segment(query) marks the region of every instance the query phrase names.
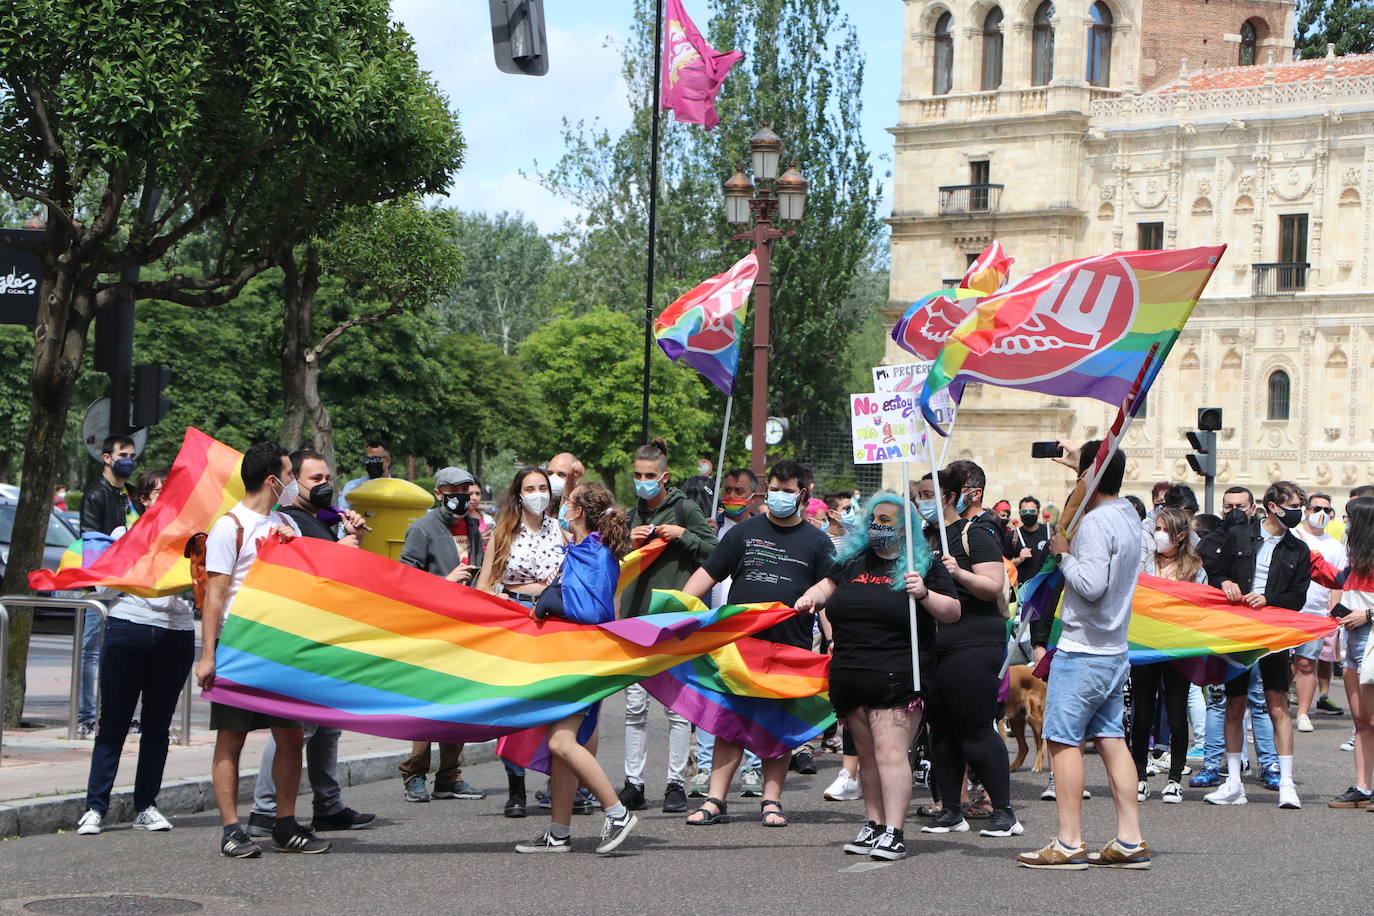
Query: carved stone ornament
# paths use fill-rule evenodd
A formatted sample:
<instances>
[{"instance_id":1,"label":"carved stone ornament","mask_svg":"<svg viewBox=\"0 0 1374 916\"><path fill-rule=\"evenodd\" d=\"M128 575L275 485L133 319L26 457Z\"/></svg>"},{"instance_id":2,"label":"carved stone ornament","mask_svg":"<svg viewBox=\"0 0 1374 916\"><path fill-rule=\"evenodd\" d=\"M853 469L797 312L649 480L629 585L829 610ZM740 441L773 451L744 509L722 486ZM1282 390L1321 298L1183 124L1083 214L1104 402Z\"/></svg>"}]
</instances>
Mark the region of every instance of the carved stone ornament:
<instances>
[{"instance_id":1,"label":"carved stone ornament","mask_svg":"<svg viewBox=\"0 0 1374 916\"><path fill-rule=\"evenodd\" d=\"M1116 197L1117 187L1114 183L1112 184L1104 184L1099 190L1100 196L1103 201L1108 201L1112 200Z\"/></svg>"},{"instance_id":2,"label":"carved stone ornament","mask_svg":"<svg viewBox=\"0 0 1374 916\"><path fill-rule=\"evenodd\" d=\"M1352 167L1344 170L1342 174L1341 182L1342 188L1356 188L1359 184L1360 174L1358 169Z\"/></svg>"},{"instance_id":3,"label":"carved stone ornament","mask_svg":"<svg viewBox=\"0 0 1374 916\"><path fill-rule=\"evenodd\" d=\"M1252 193L1254 184L1254 175L1248 172L1243 174L1239 177L1237 185L1238 193L1242 195L1248 195Z\"/></svg>"},{"instance_id":4,"label":"carved stone ornament","mask_svg":"<svg viewBox=\"0 0 1374 916\"><path fill-rule=\"evenodd\" d=\"M1200 197L1210 197L1211 193L1211 181L1208 179L1200 179L1196 185L1196 194Z\"/></svg>"},{"instance_id":5,"label":"carved stone ornament","mask_svg":"<svg viewBox=\"0 0 1374 916\"><path fill-rule=\"evenodd\" d=\"M1284 479L1284 475L1282 465L1276 461L1270 461L1267 466L1268 476L1271 481Z\"/></svg>"},{"instance_id":6,"label":"carved stone ornament","mask_svg":"<svg viewBox=\"0 0 1374 916\"><path fill-rule=\"evenodd\" d=\"M1329 485L1333 476L1331 467L1326 462L1318 465L1316 472L1316 481L1318 485L1323 486Z\"/></svg>"},{"instance_id":7,"label":"carved stone ornament","mask_svg":"<svg viewBox=\"0 0 1374 916\"><path fill-rule=\"evenodd\" d=\"M1227 483L1232 479L1232 469L1229 460L1224 460L1218 465L1216 478L1218 482Z\"/></svg>"},{"instance_id":8,"label":"carved stone ornament","mask_svg":"<svg viewBox=\"0 0 1374 916\"><path fill-rule=\"evenodd\" d=\"M1340 427L1324 427L1323 431L1327 441L1335 441L1340 438L1341 431Z\"/></svg>"},{"instance_id":9,"label":"carved stone ornament","mask_svg":"<svg viewBox=\"0 0 1374 916\"><path fill-rule=\"evenodd\" d=\"M1355 486L1359 476L1359 468L1354 464L1348 464L1342 466L1342 485L1350 487Z\"/></svg>"},{"instance_id":10,"label":"carved stone ornament","mask_svg":"<svg viewBox=\"0 0 1374 916\"><path fill-rule=\"evenodd\" d=\"M1138 460L1134 458L1130 458L1127 462L1126 471L1126 478L1129 480L1136 480L1140 479L1140 466Z\"/></svg>"},{"instance_id":11,"label":"carved stone ornament","mask_svg":"<svg viewBox=\"0 0 1374 916\"><path fill-rule=\"evenodd\" d=\"M1279 346L1283 345L1286 335L1282 327L1276 327L1273 331L1273 342L1275 346Z\"/></svg>"}]
</instances>

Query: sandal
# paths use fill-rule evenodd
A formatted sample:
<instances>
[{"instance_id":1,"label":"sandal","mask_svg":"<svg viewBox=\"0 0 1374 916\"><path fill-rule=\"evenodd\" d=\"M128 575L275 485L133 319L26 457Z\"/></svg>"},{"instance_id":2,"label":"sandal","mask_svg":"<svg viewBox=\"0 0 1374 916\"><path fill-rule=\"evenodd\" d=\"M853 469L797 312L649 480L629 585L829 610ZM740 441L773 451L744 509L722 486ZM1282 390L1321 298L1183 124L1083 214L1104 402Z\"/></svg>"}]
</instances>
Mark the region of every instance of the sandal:
<instances>
[{"instance_id":1,"label":"sandal","mask_svg":"<svg viewBox=\"0 0 1374 916\"><path fill-rule=\"evenodd\" d=\"M943 806L939 802L931 804L924 804L917 807L916 812L917 816L921 817L932 818L938 817L943 811Z\"/></svg>"},{"instance_id":2,"label":"sandal","mask_svg":"<svg viewBox=\"0 0 1374 916\"><path fill-rule=\"evenodd\" d=\"M789 822L783 813L780 801L764 799L760 804L761 810L761 823L766 827L780 828L788 826ZM781 822L769 819L771 818L780 818ZM775 811L767 810L771 807L776 807Z\"/></svg>"},{"instance_id":3,"label":"sandal","mask_svg":"<svg viewBox=\"0 0 1374 916\"><path fill-rule=\"evenodd\" d=\"M730 820L726 803L718 798L706 797L702 805L689 814L685 824L692 826L705 826L726 823ZM713 812L706 808L705 804L713 804L718 810ZM703 818L699 820L692 820L691 817L699 813L704 814Z\"/></svg>"}]
</instances>

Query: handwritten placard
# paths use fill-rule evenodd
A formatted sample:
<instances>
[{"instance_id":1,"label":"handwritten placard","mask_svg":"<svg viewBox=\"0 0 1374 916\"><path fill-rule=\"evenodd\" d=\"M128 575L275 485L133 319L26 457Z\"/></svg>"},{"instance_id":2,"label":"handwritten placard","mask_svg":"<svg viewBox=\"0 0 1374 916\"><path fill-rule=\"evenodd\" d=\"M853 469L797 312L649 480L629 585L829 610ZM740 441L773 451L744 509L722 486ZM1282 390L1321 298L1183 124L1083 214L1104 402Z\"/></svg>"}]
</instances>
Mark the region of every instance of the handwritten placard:
<instances>
[{"instance_id":1,"label":"handwritten placard","mask_svg":"<svg viewBox=\"0 0 1374 916\"><path fill-rule=\"evenodd\" d=\"M908 392L918 398L931 368L931 361L921 361L907 364L875 366L872 370L874 390L878 392ZM932 407L941 426L947 428L954 416L954 405L947 390L941 390L932 399Z\"/></svg>"},{"instance_id":2,"label":"handwritten placard","mask_svg":"<svg viewBox=\"0 0 1374 916\"><path fill-rule=\"evenodd\" d=\"M916 394L899 392L876 392L851 395L851 421L853 448L853 462L861 464L926 460L926 428L922 420Z\"/></svg>"}]
</instances>

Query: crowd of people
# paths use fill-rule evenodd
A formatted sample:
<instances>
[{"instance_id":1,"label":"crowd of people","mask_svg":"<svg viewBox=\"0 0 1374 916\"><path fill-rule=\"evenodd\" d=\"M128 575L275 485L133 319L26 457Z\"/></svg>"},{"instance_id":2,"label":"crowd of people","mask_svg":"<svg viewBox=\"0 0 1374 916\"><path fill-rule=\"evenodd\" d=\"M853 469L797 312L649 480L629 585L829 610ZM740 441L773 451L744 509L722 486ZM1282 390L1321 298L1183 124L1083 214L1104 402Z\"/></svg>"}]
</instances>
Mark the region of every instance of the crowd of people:
<instances>
[{"instance_id":1,"label":"crowd of people","mask_svg":"<svg viewBox=\"0 0 1374 916\"><path fill-rule=\"evenodd\" d=\"M569 452L518 470L489 514L479 481L464 468L444 467L434 476L434 507L409 526L399 561L426 573L509 600L534 617L595 623L647 613L654 589L675 589L713 605L779 602L796 612L755 638L830 654L829 695L842 729L771 760L696 727L670 708L663 770L650 767L649 716L662 706L637 684L625 690L623 783L618 790L597 758L598 702L547 727L552 770L534 805L549 809L550 824L517 853L567 852L575 814L602 810L600 854L620 847L661 783L663 810L701 828L729 823L731 786L759 802L758 823L773 829L789 825L781 794L789 772L814 773L817 752L842 750L842 770L823 796L863 802L864 820L842 851L888 861L904 858L915 761L933 799L914 810L926 833L966 832L979 820L981 837L1008 838L1024 833L1013 803L1007 747L998 729L1008 651L1047 677L1043 727L1052 773L1041 797L1058 805L1057 835L1044 847L1015 858L1029 868L1150 867L1138 806L1152 796L1151 776L1164 775L1161 802L1181 803L1186 775L1210 805L1245 804L1247 717L1263 785L1277 792L1278 808L1297 809L1294 732L1312 732L1311 716L1345 714L1328 693L1338 671L1353 724L1354 785L1328 802L1332 808L1370 808L1374 753L1374 685L1360 680L1374 609L1374 486L1351 490L1339 524L1332 496L1276 480L1259 496L1238 485L1223 493L1221 516L1204 514L1188 486L1163 482L1152 488L1150 505L1121 493L1126 457L1119 450L1105 466L1070 543L1055 510L1034 496L986 507L987 476L976 462L961 459L913 484L910 493L816 492L811 470L792 460L778 461L762 480L746 467L724 473L719 495L707 477L673 481L666 443L657 438L633 453L633 505L623 509ZM362 481L390 475L390 452L375 440L363 456L364 475L335 492L330 469L320 454L260 442L248 449L240 469L246 496L207 533L200 653L196 661L191 601L115 596L107 624L96 614L83 640L83 662L99 663L99 703L82 704L82 731L95 730L87 803L76 832L100 833L124 742L141 704L135 828L170 830L156 806L177 692L192 667L202 688L214 683L217 635L264 537L313 537L355 546L366 522L341 499ZM267 841L279 852L322 853L331 848L321 831L368 828L376 818L346 805L337 776L339 730L212 703L211 726L217 733L212 774L226 857L258 857ZM1199 688L1170 663L1131 665L1127 635L1137 578L1141 573L1216 587L1235 605L1282 608L1340 619L1332 636L1267 656L1223 684ZM113 536L157 499L166 472L143 472L128 491L136 460L131 439L115 437L105 443L103 468L81 503L82 527ZM462 744L440 743L436 767L430 742L415 742L399 771L405 802L485 797L462 777ZM1025 646L1010 640L1017 585L1038 573L1052 555L1065 579L1057 629L1048 615L1031 624ZM1105 767L1118 822L1112 842L1089 853L1079 826L1089 739ZM269 728L247 826L240 821L237 796L240 757L249 732ZM656 560L618 596L610 585L623 555L656 539L666 543ZM527 772L507 760L506 817L528 817ZM302 761L312 789L313 817L308 827L295 817ZM1087 442L1056 459L1083 475L1100 443ZM1297 720L1289 715L1290 684L1296 686Z\"/></svg>"}]
</instances>

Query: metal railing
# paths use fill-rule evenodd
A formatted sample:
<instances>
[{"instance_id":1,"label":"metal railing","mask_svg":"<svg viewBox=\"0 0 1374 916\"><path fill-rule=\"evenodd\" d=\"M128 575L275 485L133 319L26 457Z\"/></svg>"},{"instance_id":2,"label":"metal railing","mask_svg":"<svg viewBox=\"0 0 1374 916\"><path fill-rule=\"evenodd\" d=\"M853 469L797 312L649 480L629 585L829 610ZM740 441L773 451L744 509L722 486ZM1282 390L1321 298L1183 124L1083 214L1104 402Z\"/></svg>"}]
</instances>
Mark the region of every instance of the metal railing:
<instances>
[{"instance_id":1,"label":"metal railing","mask_svg":"<svg viewBox=\"0 0 1374 916\"><path fill-rule=\"evenodd\" d=\"M1305 290L1307 274L1311 264L1305 262L1252 263L1253 277L1253 295L1257 297L1262 296L1289 295Z\"/></svg>"},{"instance_id":2,"label":"metal railing","mask_svg":"<svg viewBox=\"0 0 1374 916\"><path fill-rule=\"evenodd\" d=\"M82 683L82 642L87 611L96 611L108 620L108 606L94 598L70 598L29 595L15 595L0 597L0 716L3 716L5 693L5 654L8 646L8 607L69 608L73 610L73 635L69 698L69 718L67 730L67 740L76 740L77 736L80 694ZM193 667L183 687L181 701L181 733L177 742L185 747L190 744Z\"/></svg>"},{"instance_id":3,"label":"metal railing","mask_svg":"<svg viewBox=\"0 0 1374 916\"><path fill-rule=\"evenodd\" d=\"M997 184L970 184L972 185L942 186L938 188L940 196L939 207L940 214L995 212L1000 209L1000 197L1005 185Z\"/></svg>"},{"instance_id":4,"label":"metal railing","mask_svg":"<svg viewBox=\"0 0 1374 916\"><path fill-rule=\"evenodd\" d=\"M3 721L6 695L8 638L9 634L9 618L7 609L0 603L0 765L3 765L3 744L4 732Z\"/></svg>"}]
</instances>

